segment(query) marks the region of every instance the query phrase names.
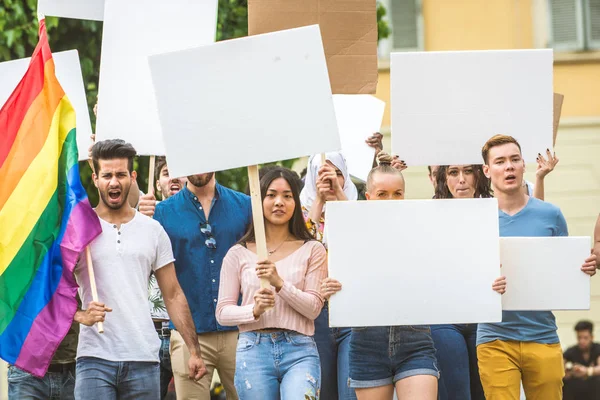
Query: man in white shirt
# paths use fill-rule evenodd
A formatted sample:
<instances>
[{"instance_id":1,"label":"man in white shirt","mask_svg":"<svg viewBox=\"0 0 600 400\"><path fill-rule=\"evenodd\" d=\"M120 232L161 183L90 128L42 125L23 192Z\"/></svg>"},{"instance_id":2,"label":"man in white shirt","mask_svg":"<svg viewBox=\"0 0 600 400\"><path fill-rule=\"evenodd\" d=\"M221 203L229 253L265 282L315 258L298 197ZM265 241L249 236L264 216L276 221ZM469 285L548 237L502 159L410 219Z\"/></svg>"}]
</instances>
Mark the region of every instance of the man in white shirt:
<instances>
[{"instance_id":1,"label":"man in white shirt","mask_svg":"<svg viewBox=\"0 0 600 400\"><path fill-rule=\"evenodd\" d=\"M80 332L76 369L76 379L75 398L88 400L103 399L160 399L159 356L160 341L156 334L148 306L148 281L150 274L154 273L163 295L168 313L189 348L190 356L188 363L191 379L200 379L206 372L197 340L196 331L186 299L177 280L173 264L174 259L169 239L165 231L156 221L141 214L131 207L127 201L132 182L137 175L133 171L133 158L136 153L133 147L121 140L106 140L95 144L92 150L94 169L93 180L100 193L100 200L96 210L101 222L103 233L90 245L99 301L93 302L87 266L84 253L75 272L83 304L89 304L87 309L76 312L75 320L83 325ZM94 325L98 322L104 322L105 333L99 334Z\"/></svg>"}]
</instances>

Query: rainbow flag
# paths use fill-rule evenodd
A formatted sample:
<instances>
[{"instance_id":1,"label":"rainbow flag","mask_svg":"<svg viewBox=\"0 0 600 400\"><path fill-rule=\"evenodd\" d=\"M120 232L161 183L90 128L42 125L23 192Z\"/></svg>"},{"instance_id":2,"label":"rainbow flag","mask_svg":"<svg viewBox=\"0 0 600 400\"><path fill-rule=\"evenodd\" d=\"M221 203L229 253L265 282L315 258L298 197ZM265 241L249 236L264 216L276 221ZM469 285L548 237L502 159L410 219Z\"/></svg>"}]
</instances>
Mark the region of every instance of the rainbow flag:
<instances>
[{"instance_id":1,"label":"rainbow flag","mask_svg":"<svg viewBox=\"0 0 600 400\"><path fill-rule=\"evenodd\" d=\"M79 175L75 112L56 77L54 63L48 42L44 19L39 26L40 38L25 75L0 111L0 358L37 376L44 376L54 354L70 328L77 306L76 295L78 287L73 274L80 253L101 231L99 220L89 203Z\"/></svg>"}]
</instances>

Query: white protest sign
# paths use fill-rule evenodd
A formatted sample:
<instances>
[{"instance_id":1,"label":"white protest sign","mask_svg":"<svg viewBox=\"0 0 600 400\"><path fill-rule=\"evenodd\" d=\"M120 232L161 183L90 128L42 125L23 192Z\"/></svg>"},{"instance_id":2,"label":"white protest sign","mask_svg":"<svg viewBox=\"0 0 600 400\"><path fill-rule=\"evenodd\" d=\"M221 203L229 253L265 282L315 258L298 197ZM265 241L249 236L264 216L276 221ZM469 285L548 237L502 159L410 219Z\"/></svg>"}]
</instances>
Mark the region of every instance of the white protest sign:
<instances>
[{"instance_id":1,"label":"white protest sign","mask_svg":"<svg viewBox=\"0 0 600 400\"><path fill-rule=\"evenodd\" d=\"M590 308L590 277L580 270L584 261L590 254L590 247L591 239L587 237L503 237L500 241L502 273L507 278L507 290L502 299L503 309L528 311L543 310L586 310Z\"/></svg>"},{"instance_id":2,"label":"white protest sign","mask_svg":"<svg viewBox=\"0 0 600 400\"><path fill-rule=\"evenodd\" d=\"M360 201L332 202L327 204L328 255L329 276L342 282L342 290L330 298L330 327L345 327L495 322L501 322L501 295L492 290L492 284L500 275L498 211L497 199Z\"/></svg>"},{"instance_id":3,"label":"white protest sign","mask_svg":"<svg viewBox=\"0 0 600 400\"><path fill-rule=\"evenodd\" d=\"M368 174L372 168L374 156L374 149L366 144L365 140L374 133L379 131L381 127L385 106L384 102L370 95L338 95L333 95L333 99L343 153L347 162L349 174L363 181L366 181Z\"/></svg>"},{"instance_id":4,"label":"white protest sign","mask_svg":"<svg viewBox=\"0 0 600 400\"><path fill-rule=\"evenodd\" d=\"M197 1L179 0L106 0L99 84L97 131L97 140L120 138L133 144L139 155L161 155L165 154L155 98L148 62L149 55L184 49L214 42L216 29L217 7L217 0L201 0ZM174 80L180 80L184 77L175 77Z\"/></svg>"},{"instance_id":5,"label":"white protest sign","mask_svg":"<svg viewBox=\"0 0 600 400\"><path fill-rule=\"evenodd\" d=\"M76 112L76 132L79 160L87 160L88 156L88 149L91 144L90 138L92 131L86 96L79 57L77 50L69 50L69 51L53 53L53 57L55 64L55 73L60 84ZM30 58L26 58L0 63L0 109L15 89L27 71L30 62Z\"/></svg>"},{"instance_id":6,"label":"white protest sign","mask_svg":"<svg viewBox=\"0 0 600 400\"><path fill-rule=\"evenodd\" d=\"M188 50L153 56L149 59L157 100L170 174L174 176L184 176L276 161L341 149L331 92L319 27L314 25L305 27L231 40Z\"/></svg>"},{"instance_id":7,"label":"white protest sign","mask_svg":"<svg viewBox=\"0 0 600 400\"><path fill-rule=\"evenodd\" d=\"M391 53L391 98L392 152L399 155L410 166L465 164L482 164L481 148L490 137L497 134L514 136L520 143L525 162L535 162L537 154L552 148L553 132L553 50L538 50L504 50Z\"/></svg>"},{"instance_id":8,"label":"white protest sign","mask_svg":"<svg viewBox=\"0 0 600 400\"><path fill-rule=\"evenodd\" d=\"M77 19L103 21L104 11L105 0L38 0L38 12L44 15Z\"/></svg>"}]
</instances>

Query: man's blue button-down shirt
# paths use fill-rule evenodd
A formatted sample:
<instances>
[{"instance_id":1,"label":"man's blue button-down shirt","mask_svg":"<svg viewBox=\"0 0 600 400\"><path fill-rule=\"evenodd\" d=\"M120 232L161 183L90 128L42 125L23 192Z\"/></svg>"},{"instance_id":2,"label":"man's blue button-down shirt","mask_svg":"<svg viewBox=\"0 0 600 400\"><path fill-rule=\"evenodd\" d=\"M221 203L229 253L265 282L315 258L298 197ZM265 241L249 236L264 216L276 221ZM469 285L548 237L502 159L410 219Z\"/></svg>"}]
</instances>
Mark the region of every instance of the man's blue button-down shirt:
<instances>
[{"instance_id":1,"label":"man's blue button-down shirt","mask_svg":"<svg viewBox=\"0 0 600 400\"><path fill-rule=\"evenodd\" d=\"M227 252L244 234L252 219L250 197L217 184L215 194L207 220L201 204L194 194L185 187L178 193L157 205L154 218L161 223L170 238L175 259L175 268L178 280L188 301L197 333L234 330L236 327L223 327L217 323L215 315L222 262ZM209 248L205 243L208 237L199 227L209 222L216 244L216 249Z\"/></svg>"}]
</instances>

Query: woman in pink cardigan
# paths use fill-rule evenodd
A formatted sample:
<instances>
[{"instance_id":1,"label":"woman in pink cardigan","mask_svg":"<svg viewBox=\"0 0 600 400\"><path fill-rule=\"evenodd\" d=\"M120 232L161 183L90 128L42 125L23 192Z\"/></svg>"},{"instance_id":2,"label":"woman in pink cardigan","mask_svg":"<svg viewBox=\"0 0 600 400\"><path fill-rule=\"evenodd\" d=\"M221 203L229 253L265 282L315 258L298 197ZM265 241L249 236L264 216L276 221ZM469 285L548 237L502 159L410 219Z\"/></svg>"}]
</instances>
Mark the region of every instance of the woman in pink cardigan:
<instances>
[{"instance_id":1,"label":"woman in pink cardigan","mask_svg":"<svg viewBox=\"0 0 600 400\"><path fill-rule=\"evenodd\" d=\"M223 262L216 315L218 322L225 326L238 326L240 331L236 359L235 385L240 399L318 399L320 387L320 365L318 352L313 338L314 330L314 320L319 314L323 305L323 299L319 291L321 280L327 276L326 252L322 244L312 238L305 225L301 209L297 181L292 172L284 168L277 168L266 173L260 181L268 255L269 260L259 260L257 256L254 230L252 225L238 244L229 250ZM269 283L269 288L261 288L260 279L266 279ZM239 305L240 293L243 299Z\"/></svg>"}]
</instances>

